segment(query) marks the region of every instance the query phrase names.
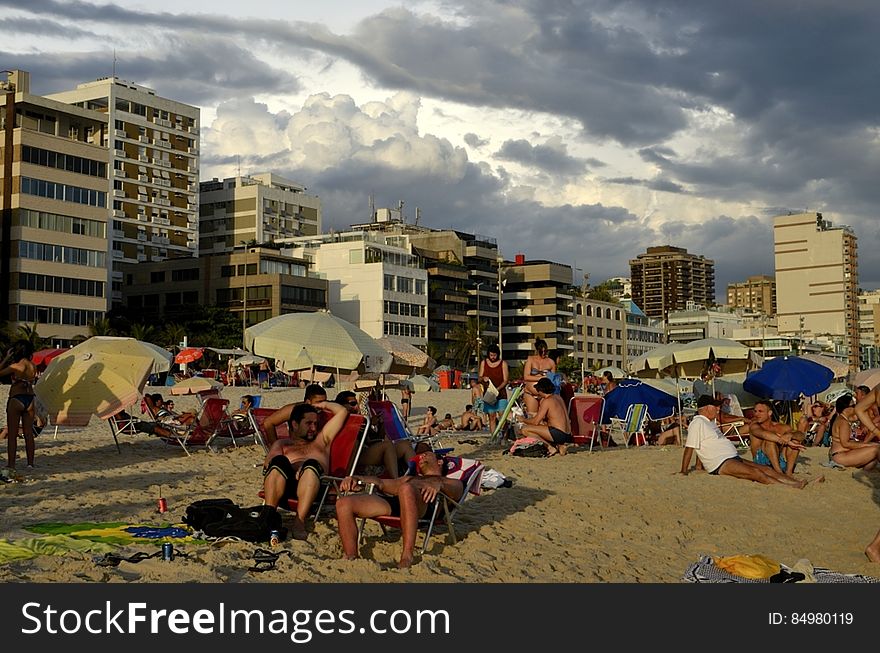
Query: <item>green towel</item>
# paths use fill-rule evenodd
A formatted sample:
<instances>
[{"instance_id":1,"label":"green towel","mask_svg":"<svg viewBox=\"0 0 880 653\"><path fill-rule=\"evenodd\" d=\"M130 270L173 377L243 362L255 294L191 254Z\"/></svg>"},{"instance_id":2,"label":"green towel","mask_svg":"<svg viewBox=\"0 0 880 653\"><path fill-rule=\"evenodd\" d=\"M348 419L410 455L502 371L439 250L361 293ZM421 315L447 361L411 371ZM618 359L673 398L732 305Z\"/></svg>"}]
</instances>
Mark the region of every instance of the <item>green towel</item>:
<instances>
[{"instance_id":1,"label":"green towel","mask_svg":"<svg viewBox=\"0 0 880 653\"><path fill-rule=\"evenodd\" d=\"M0 540L0 563L7 563L12 561L29 559L42 555L65 555L71 552L78 552L86 554L101 554L113 551L116 547L106 543L84 540L80 540L64 535L48 535L42 537L21 539L12 541L8 540Z\"/></svg>"}]
</instances>

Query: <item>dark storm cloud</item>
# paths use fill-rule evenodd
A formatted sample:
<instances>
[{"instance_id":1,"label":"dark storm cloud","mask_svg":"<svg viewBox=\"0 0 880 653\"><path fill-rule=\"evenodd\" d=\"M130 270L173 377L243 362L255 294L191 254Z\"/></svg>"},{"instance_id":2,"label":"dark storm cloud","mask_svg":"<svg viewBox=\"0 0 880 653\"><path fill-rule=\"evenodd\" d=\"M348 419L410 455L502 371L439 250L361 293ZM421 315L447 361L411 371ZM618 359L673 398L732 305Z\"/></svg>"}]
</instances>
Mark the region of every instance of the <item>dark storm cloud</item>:
<instances>
[{"instance_id":1,"label":"dark storm cloud","mask_svg":"<svg viewBox=\"0 0 880 653\"><path fill-rule=\"evenodd\" d=\"M233 95L261 93L268 88L281 88L293 92L299 89L299 81L289 73L275 69L259 60L249 51L230 43L224 46L224 58L217 58L201 39L187 40L174 38L169 41L171 47L158 49L150 54L117 52L116 76L154 89L162 95L189 104L199 105L228 98ZM44 54L14 54L0 51L0 59L5 67L22 69L31 72L31 92L38 94L49 94L74 88L78 84L111 75L113 71L113 49L109 47L105 52L65 53L63 57ZM228 65L231 59L236 65Z\"/></svg>"},{"instance_id":2,"label":"dark storm cloud","mask_svg":"<svg viewBox=\"0 0 880 653\"><path fill-rule=\"evenodd\" d=\"M505 141L495 155L498 159L510 161L537 168L552 173L563 175L578 175L586 172L586 161L567 155L564 146L534 145L523 139Z\"/></svg>"},{"instance_id":3,"label":"dark storm cloud","mask_svg":"<svg viewBox=\"0 0 880 653\"><path fill-rule=\"evenodd\" d=\"M683 194L689 192L679 184L663 179L639 179L632 177L622 177L605 179L603 180L609 183L637 186L641 186L653 190Z\"/></svg>"},{"instance_id":4,"label":"dark storm cloud","mask_svg":"<svg viewBox=\"0 0 880 653\"><path fill-rule=\"evenodd\" d=\"M97 33L89 31L67 24L62 24L56 21L45 19L30 19L17 17L19 18L6 18L0 19L0 34L29 34L41 37L49 37L60 39L97 38Z\"/></svg>"}]
</instances>

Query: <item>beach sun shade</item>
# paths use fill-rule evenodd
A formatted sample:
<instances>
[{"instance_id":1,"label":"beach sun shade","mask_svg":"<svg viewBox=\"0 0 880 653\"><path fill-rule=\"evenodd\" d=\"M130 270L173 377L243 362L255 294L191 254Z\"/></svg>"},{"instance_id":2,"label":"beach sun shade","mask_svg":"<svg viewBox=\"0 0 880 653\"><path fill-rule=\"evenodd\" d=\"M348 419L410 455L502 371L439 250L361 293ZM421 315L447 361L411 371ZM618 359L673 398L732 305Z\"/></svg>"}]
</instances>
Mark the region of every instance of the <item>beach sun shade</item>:
<instances>
[{"instance_id":1,"label":"beach sun shade","mask_svg":"<svg viewBox=\"0 0 880 653\"><path fill-rule=\"evenodd\" d=\"M206 377L192 377L174 384L170 389L171 395L189 395L217 391L221 390L224 386L220 381Z\"/></svg>"},{"instance_id":2,"label":"beach sun shade","mask_svg":"<svg viewBox=\"0 0 880 653\"><path fill-rule=\"evenodd\" d=\"M136 339L95 336L53 359L34 387L35 393L45 407L53 424L84 426L88 424L92 415L105 419L130 406L138 401L155 361L155 353Z\"/></svg>"},{"instance_id":3,"label":"beach sun shade","mask_svg":"<svg viewBox=\"0 0 880 653\"><path fill-rule=\"evenodd\" d=\"M182 364L187 364L195 362L203 357L203 349L199 348L188 347L181 350L174 358L175 363Z\"/></svg>"},{"instance_id":4,"label":"beach sun shade","mask_svg":"<svg viewBox=\"0 0 880 653\"><path fill-rule=\"evenodd\" d=\"M696 378L700 377L709 364L717 364L722 374L745 373L761 366L763 359L748 347L734 340L719 338L706 338L678 345L672 354L675 362L675 368L672 375L681 377Z\"/></svg>"},{"instance_id":5,"label":"beach sun shade","mask_svg":"<svg viewBox=\"0 0 880 653\"><path fill-rule=\"evenodd\" d=\"M880 368L872 368L860 371L853 377L852 384L855 388L861 385L864 385L872 389L880 383Z\"/></svg>"},{"instance_id":6,"label":"beach sun shade","mask_svg":"<svg viewBox=\"0 0 880 653\"><path fill-rule=\"evenodd\" d=\"M593 373L596 377L602 377L606 371L610 372L613 378L618 379L624 378L628 376L628 373L620 367L612 366L608 366L600 369Z\"/></svg>"},{"instance_id":7,"label":"beach sun shade","mask_svg":"<svg viewBox=\"0 0 880 653\"><path fill-rule=\"evenodd\" d=\"M833 371L808 359L791 356L784 356L765 361L761 369L749 375L743 383L743 388L748 392L759 397L776 400L797 400L800 395L813 396L827 389L834 378Z\"/></svg>"},{"instance_id":8,"label":"beach sun shade","mask_svg":"<svg viewBox=\"0 0 880 653\"><path fill-rule=\"evenodd\" d=\"M35 352L32 357L32 361L36 367L47 366L53 359L61 354L66 352L69 348L54 348L50 349L44 349Z\"/></svg>"},{"instance_id":9,"label":"beach sun shade","mask_svg":"<svg viewBox=\"0 0 880 653\"><path fill-rule=\"evenodd\" d=\"M646 404L648 408L648 414L652 420L658 420L672 415L676 412L678 401L675 396L635 379L625 379L618 382L618 386L605 395L605 406L603 416L603 423L609 423L612 417L624 419L631 404Z\"/></svg>"},{"instance_id":10,"label":"beach sun shade","mask_svg":"<svg viewBox=\"0 0 880 653\"><path fill-rule=\"evenodd\" d=\"M828 368L833 372L835 378L841 378L846 377L849 373L849 367L848 362L821 354L809 353L800 355L801 358L815 362Z\"/></svg>"},{"instance_id":11,"label":"beach sun shade","mask_svg":"<svg viewBox=\"0 0 880 653\"><path fill-rule=\"evenodd\" d=\"M286 370L294 370L293 361L297 361L301 364L310 363L301 369L312 366L349 371L354 370L369 372L388 372L393 357L373 338L358 327L326 311L312 313L293 313L275 317L250 327L245 332L245 344L254 354L283 361Z\"/></svg>"},{"instance_id":12,"label":"beach sun shade","mask_svg":"<svg viewBox=\"0 0 880 653\"><path fill-rule=\"evenodd\" d=\"M392 354L393 359L390 372L398 374L419 374L430 373L436 366L436 362L427 354L398 336L385 336L376 340L385 350Z\"/></svg>"}]
</instances>

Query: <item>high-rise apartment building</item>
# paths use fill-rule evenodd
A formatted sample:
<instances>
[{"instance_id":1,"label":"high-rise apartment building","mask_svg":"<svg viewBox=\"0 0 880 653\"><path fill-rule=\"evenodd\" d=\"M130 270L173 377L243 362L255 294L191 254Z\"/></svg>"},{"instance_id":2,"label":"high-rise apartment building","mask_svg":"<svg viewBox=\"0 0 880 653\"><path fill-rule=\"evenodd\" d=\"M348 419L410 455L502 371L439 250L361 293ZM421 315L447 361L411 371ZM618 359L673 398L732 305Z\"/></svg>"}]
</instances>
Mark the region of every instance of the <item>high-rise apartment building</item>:
<instances>
[{"instance_id":1,"label":"high-rise apartment building","mask_svg":"<svg viewBox=\"0 0 880 653\"><path fill-rule=\"evenodd\" d=\"M715 305L715 282L714 261L703 256L689 253L685 248L667 246L648 247L646 252L629 261L631 273L632 299L648 317L665 320L670 311L685 310L689 302L707 306Z\"/></svg>"},{"instance_id":2,"label":"high-rise apartment building","mask_svg":"<svg viewBox=\"0 0 880 653\"><path fill-rule=\"evenodd\" d=\"M748 277L744 282L729 283L727 290L727 305L731 308L741 308L769 316L776 315L776 283L774 277L767 275L756 275Z\"/></svg>"},{"instance_id":3,"label":"high-rise apartment building","mask_svg":"<svg viewBox=\"0 0 880 653\"><path fill-rule=\"evenodd\" d=\"M802 340L806 337L827 336L841 343L846 349L851 367L857 370L859 353L857 237L849 227L841 226L835 227L818 212L774 217L774 241L776 274L778 329L780 334L795 334Z\"/></svg>"},{"instance_id":4,"label":"high-rise apartment building","mask_svg":"<svg viewBox=\"0 0 880 653\"><path fill-rule=\"evenodd\" d=\"M269 243L281 238L316 235L321 233L321 202L317 196L305 194L306 187L271 173L259 173L246 176L200 182L199 217L199 254L230 252L237 247L242 249L242 243Z\"/></svg>"},{"instance_id":5,"label":"high-rise apartment building","mask_svg":"<svg viewBox=\"0 0 880 653\"><path fill-rule=\"evenodd\" d=\"M113 77L77 85L76 89L48 95L49 99L105 114L109 130L101 144L108 149L110 174L107 189L112 205L107 208L112 212L109 237L113 265L111 271L111 298L114 303L122 302L122 264L196 255L198 247L199 111L197 107L157 96L154 90Z\"/></svg>"},{"instance_id":6,"label":"high-rise apartment building","mask_svg":"<svg viewBox=\"0 0 880 653\"><path fill-rule=\"evenodd\" d=\"M880 365L880 290L872 290L858 295L859 340L860 356L860 369L869 369Z\"/></svg>"},{"instance_id":7,"label":"high-rise apartment building","mask_svg":"<svg viewBox=\"0 0 880 653\"><path fill-rule=\"evenodd\" d=\"M6 82L0 82L0 302L11 327L36 325L39 335L65 347L75 337L88 332L87 324L103 318L108 308L108 153L105 145L108 127L107 114L30 94L28 72L11 71Z\"/></svg>"}]
</instances>

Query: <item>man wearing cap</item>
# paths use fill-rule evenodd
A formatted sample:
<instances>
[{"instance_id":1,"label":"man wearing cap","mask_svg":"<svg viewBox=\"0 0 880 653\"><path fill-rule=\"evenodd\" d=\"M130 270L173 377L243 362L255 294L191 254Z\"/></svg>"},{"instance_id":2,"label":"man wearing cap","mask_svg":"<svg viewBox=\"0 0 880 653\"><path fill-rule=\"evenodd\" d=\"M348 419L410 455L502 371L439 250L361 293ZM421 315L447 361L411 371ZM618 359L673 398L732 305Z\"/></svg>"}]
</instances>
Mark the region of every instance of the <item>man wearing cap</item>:
<instances>
[{"instance_id":1,"label":"man wearing cap","mask_svg":"<svg viewBox=\"0 0 880 653\"><path fill-rule=\"evenodd\" d=\"M794 479L773 469L740 458L733 443L724 436L715 422L721 402L708 395L701 395L697 402L698 412L690 422L680 473L684 475L688 474L692 456L695 451L699 460L705 469L712 475L725 475L770 485L778 483L801 489L807 485L808 481ZM821 476L809 482L823 482L825 477Z\"/></svg>"}]
</instances>

